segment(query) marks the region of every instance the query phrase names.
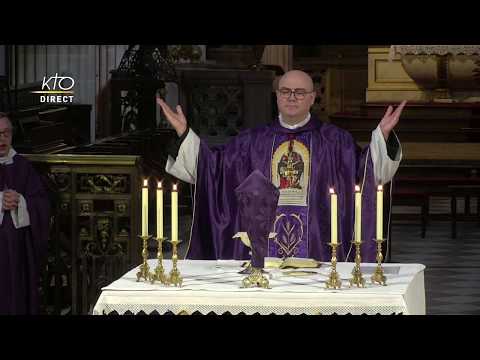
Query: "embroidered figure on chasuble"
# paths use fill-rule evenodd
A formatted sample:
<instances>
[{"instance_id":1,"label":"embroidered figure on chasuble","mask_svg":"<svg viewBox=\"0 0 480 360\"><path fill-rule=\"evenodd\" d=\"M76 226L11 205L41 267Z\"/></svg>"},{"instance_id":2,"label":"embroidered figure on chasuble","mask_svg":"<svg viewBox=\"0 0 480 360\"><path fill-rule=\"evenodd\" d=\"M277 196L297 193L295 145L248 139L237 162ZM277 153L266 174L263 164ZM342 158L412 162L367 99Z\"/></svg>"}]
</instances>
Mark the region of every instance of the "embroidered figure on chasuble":
<instances>
[{"instance_id":1,"label":"embroidered figure on chasuble","mask_svg":"<svg viewBox=\"0 0 480 360\"><path fill-rule=\"evenodd\" d=\"M274 238L269 240L269 257L307 257L308 251L308 197L310 173L310 136L306 134L295 135L289 134L276 136L274 143L274 148L271 162L272 166L272 183L280 189L280 196L273 231L278 235Z\"/></svg>"}]
</instances>

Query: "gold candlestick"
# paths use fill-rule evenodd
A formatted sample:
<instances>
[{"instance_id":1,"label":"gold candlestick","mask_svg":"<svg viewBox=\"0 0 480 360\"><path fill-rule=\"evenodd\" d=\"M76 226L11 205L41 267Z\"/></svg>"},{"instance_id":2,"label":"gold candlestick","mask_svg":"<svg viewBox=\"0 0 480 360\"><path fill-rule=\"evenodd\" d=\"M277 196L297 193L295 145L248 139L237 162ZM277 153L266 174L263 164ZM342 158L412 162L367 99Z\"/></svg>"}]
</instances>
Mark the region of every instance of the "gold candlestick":
<instances>
[{"instance_id":1,"label":"gold candlestick","mask_svg":"<svg viewBox=\"0 0 480 360\"><path fill-rule=\"evenodd\" d=\"M377 246L377 253L376 255L377 265L375 270L371 277L371 280L373 284L377 283L386 286L386 278L383 271L382 265L381 265L383 260L382 249L382 243L386 240L382 239L374 239L375 242L376 240Z\"/></svg>"},{"instance_id":2,"label":"gold candlestick","mask_svg":"<svg viewBox=\"0 0 480 360\"><path fill-rule=\"evenodd\" d=\"M162 246L163 242L168 238L161 237L157 237L159 238L156 238L158 243L157 258L157 265L154 271L155 272L151 274L151 281L152 285L155 281L159 281L163 284L167 284L167 286L169 282L167 277L164 271L163 262L163 248Z\"/></svg>"},{"instance_id":3,"label":"gold candlestick","mask_svg":"<svg viewBox=\"0 0 480 360\"><path fill-rule=\"evenodd\" d=\"M172 252L172 269L167 283L177 286L181 287L182 286L182 282L183 280L177 267L178 255L177 250L177 246L180 241L176 241L172 240L173 241L170 241L173 247Z\"/></svg>"},{"instance_id":4,"label":"gold candlestick","mask_svg":"<svg viewBox=\"0 0 480 360\"><path fill-rule=\"evenodd\" d=\"M326 282L326 288L340 289L341 287L341 281L339 275L336 270L337 259L336 255L337 251L337 247L341 244L335 243L331 243L331 242L327 244L332 247L331 269L330 273L329 278Z\"/></svg>"},{"instance_id":5,"label":"gold candlestick","mask_svg":"<svg viewBox=\"0 0 480 360\"><path fill-rule=\"evenodd\" d=\"M142 278L143 278L147 281L149 281L151 277L149 266L147 260L148 260L147 243L148 239L151 238L151 235L141 235L143 236L139 236L143 241L143 249L142 251L143 263L140 265L139 272L137 272L137 283Z\"/></svg>"},{"instance_id":6,"label":"gold candlestick","mask_svg":"<svg viewBox=\"0 0 480 360\"><path fill-rule=\"evenodd\" d=\"M352 241L356 248L355 263L354 267L352 271L352 277L350 280L350 286L355 285L358 287L364 287L365 285L365 281L362 275L360 267L361 262L360 247L362 241Z\"/></svg>"}]
</instances>

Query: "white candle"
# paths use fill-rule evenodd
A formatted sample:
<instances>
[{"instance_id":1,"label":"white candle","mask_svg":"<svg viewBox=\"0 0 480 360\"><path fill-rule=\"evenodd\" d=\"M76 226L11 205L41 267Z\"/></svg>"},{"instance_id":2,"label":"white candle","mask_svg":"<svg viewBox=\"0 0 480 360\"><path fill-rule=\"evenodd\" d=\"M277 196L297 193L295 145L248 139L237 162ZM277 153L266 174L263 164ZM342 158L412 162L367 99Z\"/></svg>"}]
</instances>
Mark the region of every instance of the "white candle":
<instances>
[{"instance_id":1,"label":"white candle","mask_svg":"<svg viewBox=\"0 0 480 360\"><path fill-rule=\"evenodd\" d=\"M160 238L159 239L164 237L163 228L163 195L162 182L158 182L157 187L157 238Z\"/></svg>"},{"instance_id":2,"label":"white candle","mask_svg":"<svg viewBox=\"0 0 480 360\"><path fill-rule=\"evenodd\" d=\"M148 236L148 180L144 179L142 191L142 236Z\"/></svg>"},{"instance_id":3,"label":"white candle","mask_svg":"<svg viewBox=\"0 0 480 360\"><path fill-rule=\"evenodd\" d=\"M360 190L360 188L357 184L355 187L355 242L360 242L361 240L361 227L362 229L361 222L362 196Z\"/></svg>"},{"instance_id":4,"label":"white candle","mask_svg":"<svg viewBox=\"0 0 480 360\"><path fill-rule=\"evenodd\" d=\"M383 239L383 186L379 185L377 189L377 204L376 231L376 238L379 239Z\"/></svg>"},{"instance_id":5,"label":"white candle","mask_svg":"<svg viewBox=\"0 0 480 360\"><path fill-rule=\"evenodd\" d=\"M178 241L178 197L177 184L173 184L173 189L171 195L171 208L172 206L171 213L171 218L172 236L172 240L170 240L174 242Z\"/></svg>"},{"instance_id":6,"label":"white candle","mask_svg":"<svg viewBox=\"0 0 480 360\"><path fill-rule=\"evenodd\" d=\"M331 243L333 244L337 244L337 214L337 196L335 193L333 188L329 189L331 196Z\"/></svg>"}]
</instances>

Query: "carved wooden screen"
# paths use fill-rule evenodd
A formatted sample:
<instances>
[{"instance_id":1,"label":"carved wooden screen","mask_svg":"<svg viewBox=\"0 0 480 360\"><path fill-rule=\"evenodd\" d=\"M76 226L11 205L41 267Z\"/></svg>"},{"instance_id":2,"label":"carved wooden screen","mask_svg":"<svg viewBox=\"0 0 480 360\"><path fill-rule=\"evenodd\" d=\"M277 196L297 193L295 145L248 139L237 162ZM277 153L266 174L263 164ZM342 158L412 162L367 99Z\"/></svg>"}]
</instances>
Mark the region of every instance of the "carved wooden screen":
<instances>
[{"instance_id":1,"label":"carved wooden screen","mask_svg":"<svg viewBox=\"0 0 480 360\"><path fill-rule=\"evenodd\" d=\"M44 313L69 313L74 314L87 313L99 294L101 287L106 285L140 262L141 249L138 236L139 192L140 191L138 156L99 155L26 155L50 182L56 190L57 204L53 212L52 230L49 242L49 256L43 275L43 299Z\"/></svg>"},{"instance_id":2,"label":"carved wooden screen","mask_svg":"<svg viewBox=\"0 0 480 360\"><path fill-rule=\"evenodd\" d=\"M186 114L191 126L195 132L212 144L223 143L242 130L270 122L272 118L272 102L274 71L255 71L207 67L178 67L180 86L180 104L187 110Z\"/></svg>"}]
</instances>

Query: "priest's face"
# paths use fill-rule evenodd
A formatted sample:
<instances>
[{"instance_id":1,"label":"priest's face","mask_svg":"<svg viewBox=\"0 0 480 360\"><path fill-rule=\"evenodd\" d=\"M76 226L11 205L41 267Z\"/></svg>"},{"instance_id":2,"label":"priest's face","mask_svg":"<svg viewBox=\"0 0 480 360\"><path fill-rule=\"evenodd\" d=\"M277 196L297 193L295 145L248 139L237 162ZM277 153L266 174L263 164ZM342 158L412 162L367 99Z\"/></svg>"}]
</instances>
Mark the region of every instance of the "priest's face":
<instances>
[{"instance_id":1,"label":"priest's face","mask_svg":"<svg viewBox=\"0 0 480 360\"><path fill-rule=\"evenodd\" d=\"M303 71L293 70L288 72L280 79L277 94L277 102L278 108L283 120L290 125L296 124L304 120L307 116L315 100L315 93L312 78Z\"/></svg>"},{"instance_id":2,"label":"priest's face","mask_svg":"<svg viewBox=\"0 0 480 360\"><path fill-rule=\"evenodd\" d=\"M12 127L10 122L7 117L4 117L0 118L0 157L3 157L7 155L10 149L12 140Z\"/></svg>"}]
</instances>

